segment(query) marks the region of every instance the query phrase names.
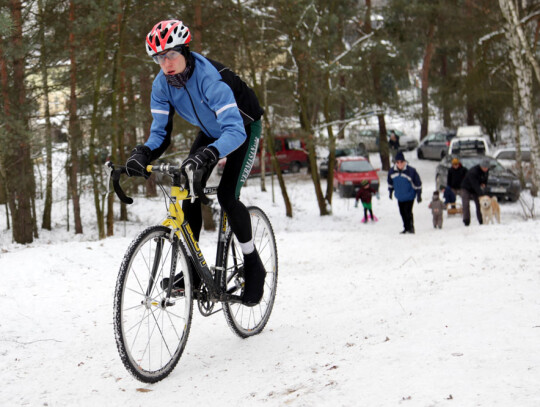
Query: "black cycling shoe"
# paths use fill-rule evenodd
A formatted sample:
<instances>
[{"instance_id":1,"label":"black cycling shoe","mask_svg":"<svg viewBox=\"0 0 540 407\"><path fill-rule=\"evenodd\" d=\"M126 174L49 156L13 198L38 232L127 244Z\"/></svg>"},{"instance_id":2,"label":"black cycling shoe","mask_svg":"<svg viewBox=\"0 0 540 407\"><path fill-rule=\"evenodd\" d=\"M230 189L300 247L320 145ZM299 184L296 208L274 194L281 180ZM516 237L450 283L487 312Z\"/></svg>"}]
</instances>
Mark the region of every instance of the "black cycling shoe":
<instances>
[{"instance_id":1,"label":"black cycling shoe","mask_svg":"<svg viewBox=\"0 0 540 407\"><path fill-rule=\"evenodd\" d=\"M179 293L183 293L185 289L184 281L184 277L182 272L179 272L181 273L175 275L175 280L173 284L172 290L172 294L174 295L178 295ZM170 280L168 277L164 277L160 283L160 286L162 290L166 290L168 289L169 281Z\"/></svg>"},{"instance_id":2,"label":"black cycling shoe","mask_svg":"<svg viewBox=\"0 0 540 407\"><path fill-rule=\"evenodd\" d=\"M244 254L244 277L245 281L244 292L242 299L243 304L251 307L257 305L260 301L264 292L264 283L266 272L263 265L257 250L255 250L249 254Z\"/></svg>"}]
</instances>

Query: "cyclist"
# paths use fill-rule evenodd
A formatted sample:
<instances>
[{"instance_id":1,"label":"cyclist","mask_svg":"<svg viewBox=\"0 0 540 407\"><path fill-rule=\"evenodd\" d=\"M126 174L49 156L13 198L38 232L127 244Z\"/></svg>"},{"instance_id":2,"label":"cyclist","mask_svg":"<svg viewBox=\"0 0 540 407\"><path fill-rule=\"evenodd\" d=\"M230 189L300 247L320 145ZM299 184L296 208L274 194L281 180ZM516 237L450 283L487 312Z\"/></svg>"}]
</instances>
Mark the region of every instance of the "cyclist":
<instances>
[{"instance_id":1,"label":"cyclist","mask_svg":"<svg viewBox=\"0 0 540 407\"><path fill-rule=\"evenodd\" d=\"M200 129L187 158L182 165L183 170L190 164L193 170L206 170L205 182L220 157L228 157L218 188L217 198L226 213L232 230L240 243L244 258L245 283L243 301L244 305L253 306L261 301L266 273L253 241L249 211L239 199L240 189L245 182L253 164L262 128L260 119L263 111L254 92L232 71L220 63L211 60L188 49L191 38L190 30L179 19L158 22L146 36L146 51L161 68L153 83L151 97L151 113L154 118L146 144L135 146L126 164L128 176L149 176L145 169L148 164L162 155L170 143L174 111L186 120ZM182 208L198 242L202 223L201 204L199 199L193 203L185 199ZM194 281L194 287L198 287L198 281Z\"/></svg>"}]
</instances>

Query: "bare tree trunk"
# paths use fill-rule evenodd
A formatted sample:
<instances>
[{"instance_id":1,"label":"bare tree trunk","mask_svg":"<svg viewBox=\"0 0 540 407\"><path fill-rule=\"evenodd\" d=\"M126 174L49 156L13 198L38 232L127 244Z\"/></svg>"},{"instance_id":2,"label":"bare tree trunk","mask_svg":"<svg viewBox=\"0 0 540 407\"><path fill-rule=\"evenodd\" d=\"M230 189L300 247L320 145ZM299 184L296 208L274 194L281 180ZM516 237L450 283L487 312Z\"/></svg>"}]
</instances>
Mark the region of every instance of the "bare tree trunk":
<instances>
[{"instance_id":1,"label":"bare tree trunk","mask_svg":"<svg viewBox=\"0 0 540 407\"><path fill-rule=\"evenodd\" d=\"M448 98L446 92L444 92L443 97L442 103L443 117L443 126L448 129L452 128L451 110L449 105ZM445 52L441 57L441 76L444 83L448 80L448 60Z\"/></svg>"},{"instance_id":2,"label":"bare tree trunk","mask_svg":"<svg viewBox=\"0 0 540 407\"><path fill-rule=\"evenodd\" d=\"M140 73L139 79L141 96L142 105L146 108L150 106L150 100L152 85L148 72ZM157 197L157 191L156 180L155 176L152 176L147 179L145 184L146 192L145 197ZM149 136L152 122L152 117L149 113L144 113L142 121L143 130L145 135L145 142Z\"/></svg>"},{"instance_id":3,"label":"bare tree trunk","mask_svg":"<svg viewBox=\"0 0 540 407\"><path fill-rule=\"evenodd\" d=\"M92 181L94 204L96 215L96 220L98 228L98 235L100 240L106 238L105 229L105 222L103 210L101 203L100 191L102 183L100 177L101 171L96 171L96 156L95 151L96 139L96 135L100 113L99 103L101 87L101 80L103 73L103 65L105 54L105 32L102 19L100 26L99 51L95 75L94 86L93 103L91 121L89 148L89 170ZM103 1L101 1L99 6L103 6Z\"/></svg>"},{"instance_id":4,"label":"bare tree trunk","mask_svg":"<svg viewBox=\"0 0 540 407\"><path fill-rule=\"evenodd\" d=\"M377 115L379 128L379 153L381 161L382 169L387 172L390 168L390 162L389 155L388 140L384 114L381 113ZM383 108L383 103L381 95L382 94L381 77L381 69L379 64L376 59L376 56L372 53L370 56L370 62L372 79L377 105L382 112ZM371 23L371 7L372 3L371 0L366 0L366 11L364 27L365 32L369 34L373 31Z\"/></svg>"},{"instance_id":5,"label":"bare tree trunk","mask_svg":"<svg viewBox=\"0 0 540 407\"><path fill-rule=\"evenodd\" d=\"M194 41L195 49L199 53L202 48L202 32L203 28L202 17L202 11L201 0L196 0L193 5L194 11L194 23L192 33L193 31L193 37Z\"/></svg>"},{"instance_id":6,"label":"bare tree trunk","mask_svg":"<svg viewBox=\"0 0 540 407\"><path fill-rule=\"evenodd\" d=\"M516 147L516 160L517 174L519 178L522 189L525 189L526 183L523 168L521 152L521 138L519 129L520 127L520 117L519 119L520 102L519 91L516 79L514 77L513 86L513 108L512 110L514 122L514 143Z\"/></svg>"},{"instance_id":7,"label":"bare tree trunk","mask_svg":"<svg viewBox=\"0 0 540 407\"><path fill-rule=\"evenodd\" d=\"M309 75L309 63L307 56L293 46L293 52L292 53L298 67L297 90L297 103L299 107L300 122L304 133L307 138L305 139L308 152L310 172L315 191L321 217L330 214L321 188L319 174L317 170L317 166L314 136L310 118L308 117L309 93L310 83L308 79Z\"/></svg>"},{"instance_id":8,"label":"bare tree trunk","mask_svg":"<svg viewBox=\"0 0 540 407\"><path fill-rule=\"evenodd\" d=\"M75 12L75 4L73 0L70 0L69 6L70 10L69 15L69 19L71 28L69 36L70 79L69 117L69 132L71 160L69 172L70 188L70 192L73 206L75 227L75 233L80 234L83 232L81 219L80 206L80 200L78 188L79 160L79 153L81 145L82 137L78 116L77 107L77 64L75 54L76 47L74 33L75 21L76 17Z\"/></svg>"},{"instance_id":9,"label":"bare tree trunk","mask_svg":"<svg viewBox=\"0 0 540 407\"><path fill-rule=\"evenodd\" d=\"M52 127L50 117L49 95L48 76L48 69L45 54L46 43L45 36L45 29L43 3L43 0L38 0L38 7L40 23L39 34L39 39L41 47L40 54L40 62L42 75L45 115L45 135L46 157L46 179L45 198L42 222L42 229L51 230L52 193Z\"/></svg>"},{"instance_id":10,"label":"bare tree trunk","mask_svg":"<svg viewBox=\"0 0 540 407\"><path fill-rule=\"evenodd\" d=\"M271 132L267 116L263 116L263 120L265 125L265 129L267 134L267 140L268 146L271 156L271 160L274 172L277 174L278 181L281 189L285 205L286 211L286 216L292 218L293 214L292 211L292 207L289 199L282 172L278 161L276 156L276 152L274 142L274 134Z\"/></svg>"},{"instance_id":11,"label":"bare tree trunk","mask_svg":"<svg viewBox=\"0 0 540 407\"><path fill-rule=\"evenodd\" d=\"M468 78L471 76L474 68L474 52L473 39L469 38L468 37L466 47L466 74ZM474 118L475 112L471 101L472 97L467 89L466 94L466 125L474 125L475 121ZM466 13L469 18L472 12L472 7L471 0L466 0ZM470 18L467 19L470 21Z\"/></svg>"},{"instance_id":12,"label":"bare tree trunk","mask_svg":"<svg viewBox=\"0 0 540 407\"><path fill-rule=\"evenodd\" d=\"M426 49L424 55L422 68L421 89L421 102L422 106L420 140L423 140L427 136L429 123L429 72L434 51L434 44L433 40L435 29L435 24L431 23L429 27Z\"/></svg>"},{"instance_id":13,"label":"bare tree trunk","mask_svg":"<svg viewBox=\"0 0 540 407\"><path fill-rule=\"evenodd\" d=\"M118 117L117 121L118 125L116 133L118 137L118 150L119 160L122 164L126 162L125 145L125 134L126 130L125 111L124 98L125 100L125 72L123 68L119 71L119 86L117 95L118 109ZM125 203L121 202L120 207L120 220L124 221L128 220L127 208ZM118 67L122 66L122 61L121 53L119 50L118 56L119 54L120 61Z\"/></svg>"},{"instance_id":14,"label":"bare tree trunk","mask_svg":"<svg viewBox=\"0 0 540 407\"><path fill-rule=\"evenodd\" d=\"M240 0L236 0L236 3L240 17L239 19L240 25L240 29L245 51L247 56L248 67L250 73L250 77L255 93L259 98L263 95L264 102L263 104L265 108L267 107L266 102L265 76L266 72L264 70L260 73L262 77L260 85L257 78L257 72L249 41L248 40L247 30L245 24L245 20L243 11L243 7ZM265 182L266 168L266 157L265 144L264 142L260 144L260 173L261 191L265 192L266 190ZM264 36L264 31L262 31L260 36Z\"/></svg>"},{"instance_id":15,"label":"bare tree trunk","mask_svg":"<svg viewBox=\"0 0 540 407\"><path fill-rule=\"evenodd\" d=\"M112 90L111 99L111 116L113 131L111 143L112 145L111 158L113 162L117 162L124 153L120 151L120 147L123 146L123 132L122 113L119 113L121 94L122 56L124 41L124 34L130 8L131 0L127 0L121 6L120 12L118 15L118 44L114 56L112 74L112 82L111 86ZM109 194L107 202L107 216L106 218L107 232L108 237L114 235L114 194ZM121 203L121 212L125 210L125 204Z\"/></svg>"},{"instance_id":16,"label":"bare tree trunk","mask_svg":"<svg viewBox=\"0 0 540 407\"><path fill-rule=\"evenodd\" d=\"M329 154L328 163L327 183L325 200L330 204L332 203L333 193L333 176L335 164L335 154L336 140L334 134L333 129L331 125L327 125ZM330 102L329 98L331 93L330 84L330 75L328 71L325 75L324 85L326 90L324 100L323 111L325 119L327 123L331 123L332 119L330 116L330 108L329 104Z\"/></svg>"},{"instance_id":17,"label":"bare tree trunk","mask_svg":"<svg viewBox=\"0 0 540 407\"><path fill-rule=\"evenodd\" d=\"M344 94L341 98L340 105L340 116L339 118L341 122L344 122L346 118L346 99ZM345 127L347 126L343 125L339 130L337 137L340 141L341 140L345 139ZM346 79L345 74L341 74L339 77L340 88L345 89L346 83Z\"/></svg>"},{"instance_id":18,"label":"bare tree trunk","mask_svg":"<svg viewBox=\"0 0 540 407\"><path fill-rule=\"evenodd\" d=\"M499 0L499 4L507 22L504 32L506 37L510 52L509 53L517 83L523 116L529 134L531 149L531 163L533 167L531 195L536 196L538 191L540 176L540 142L537 129L532 96L533 88L532 74L530 66L526 63L521 43L512 19L509 15L509 9L508 2L512 0Z\"/></svg>"},{"instance_id":19,"label":"bare tree trunk","mask_svg":"<svg viewBox=\"0 0 540 407\"><path fill-rule=\"evenodd\" d=\"M269 137L270 131L270 120L265 120L267 121L263 121L264 127L263 133L259 145L260 156L260 160L261 176L260 174L261 190L263 192L267 192L266 185L266 144L265 140ZM263 104L266 108L268 97L268 92L266 78L267 72L264 68L261 73L261 89L263 97ZM271 114L270 113L267 108L265 115Z\"/></svg>"},{"instance_id":20,"label":"bare tree trunk","mask_svg":"<svg viewBox=\"0 0 540 407\"><path fill-rule=\"evenodd\" d=\"M514 34L519 42L520 46L525 58L531 65L536 77L538 84L540 84L540 66L532 51L520 22L517 10L513 2L509 0L498 0L504 17L511 26ZM538 24L540 25L540 19Z\"/></svg>"},{"instance_id":21,"label":"bare tree trunk","mask_svg":"<svg viewBox=\"0 0 540 407\"><path fill-rule=\"evenodd\" d=\"M15 55L12 60L13 79L13 106L10 101L7 64L0 50L0 60L2 60L2 87L8 99L4 101L4 116L9 119L5 130L7 137L3 160L5 174L8 204L12 217L12 231L14 241L21 244L31 243L33 239L34 226L35 222L32 213L32 201L35 191L35 184L30 151L30 143L27 116L25 112L26 107L25 68L25 55ZM10 40L13 47L19 50L23 48L22 13L22 2L18 0L10 0L11 12L14 29ZM2 42L0 49L5 46Z\"/></svg>"},{"instance_id":22,"label":"bare tree trunk","mask_svg":"<svg viewBox=\"0 0 540 407\"><path fill-rule=\"evenodd\" d=\"M203 28L202 13L202 8L201 1L197 0L193 6L194 7L195 19L192 31L194 40L194 50L197 52L201 52L202 48L202 32ZM204 229L210 231L216 230L216 224L214 220L211 208L207 205L201 204L201 211Z\"/></svg>"},{"instance_id":23,"label":"bare tree trunk","mask_svg":"<svg viewBox=\"0 0 540 407\"><path fill-rule=\"evenodd\" d=\"M391 157L389 157L389 152L388 139L384 112L377 115L379 131L379 153L383 170L387 172L390 168ZM379 96L382 94L380 72L380 65L372 60L371 68L372 72L372 78L376 95L377 104L382 112L383 106L382 98Z\"/></svg>"}]
</instances>

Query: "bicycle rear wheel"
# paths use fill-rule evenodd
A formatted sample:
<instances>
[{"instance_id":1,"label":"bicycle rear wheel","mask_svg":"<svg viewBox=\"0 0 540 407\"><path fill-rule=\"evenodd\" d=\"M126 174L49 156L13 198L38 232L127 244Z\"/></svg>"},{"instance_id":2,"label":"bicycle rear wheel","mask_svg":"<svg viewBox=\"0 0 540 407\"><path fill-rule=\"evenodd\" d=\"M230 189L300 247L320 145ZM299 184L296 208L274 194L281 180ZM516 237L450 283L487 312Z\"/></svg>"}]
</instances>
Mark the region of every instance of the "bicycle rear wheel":
<instances>
[{"instance_id":1,"label":"bicycle rear wheel","mask_svg":"<svg viewBox=\"0 0 540 407\"><path fill-rule=\"evenodd\" d=\"M116 284L114 302L114 326L116 342L121 359L128 371L141 381L151 383L161 380L171 373L178 362L187 342L193 313L191 283L185 250L176 237L170 241L171 230L163 226L152 226L140 233L130 245L123 259ZM163 278L170 278L174 272L176 276L183 273L184 290L175 290L174 296L167 298L167 286L162 287Z\"/></svg>"},{"instance_id":2,"label":"bicycle rear wheel","mask_svg":"<svg viewBox=\"0 0 540 407\"><path fill-rule=\"evenodd\" d=\"M268 322L274 304L277 286L278 270L278 256L274 233L271 225L266 215L259 207L248 207L251 218L253 237L255 245L266 271L264 294L259 304L253 307L248 307L238 303L223 303L224 314L228 324L234 333L243 338L255 335L261 332ZM244 282L243 269L243 256L236 238L229 228L227 236L223 264L225 270L222 274L221 283L226 288L228 292L237 295L242 295Z\"/></svg>"}]
</instances>

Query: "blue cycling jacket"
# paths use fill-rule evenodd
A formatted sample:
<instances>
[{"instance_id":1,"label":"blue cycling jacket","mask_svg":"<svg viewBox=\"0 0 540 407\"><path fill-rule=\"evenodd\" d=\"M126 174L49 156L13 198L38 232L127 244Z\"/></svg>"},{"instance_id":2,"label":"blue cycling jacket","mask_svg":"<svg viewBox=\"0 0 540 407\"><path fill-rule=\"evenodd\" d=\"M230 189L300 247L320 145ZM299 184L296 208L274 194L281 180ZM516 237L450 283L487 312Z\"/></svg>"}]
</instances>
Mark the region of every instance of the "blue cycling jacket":
<instances>
[{"instance_id":1,"label":"blue cycling jacket","mask_svg":"<svg viewBox=\"0 0 540 407\"><path fill-rule=\"evenodd\" d=\"M407 164L402 171L399 170L395 164L394 164L388 173L388 179L387 179L389 191L394 191L394 194L399 202L411 201L415 199L416 196L421 196L422 190L422 186L420 178L416 170Z\"/></svg>"},{"instance_id":2,"label":"blue cycling jacket","mask_svg":"<svg viewBox=\"0 0 540 407\"><path fill-rule=\"evenodd\" d=\"M199 127L206 135L216 140L211 145L217 149L221 157L226 156L243 144L247 136L244 125L259 119L262 112L262 108L258 117L252 117L239 110L235 96L235 92L240 94L237 98L241 100L243 96L252 91L231 71L221 65L194 52L190 52L194 59L195 65L192 76L188 80L184 88L178 89L170 86L167 82L164 74L161 70L153 82L151 98L151 111L153 118L150 135L145 145L149 147L152 152L153 159L162 154L170 141L170 134L172 130L172 120L175 111L183 118L192 124ZM235 83L229 85L223 81L223 75L229 75ZM243 85L242 90L236 91L240 88L239 81ZM217 68L221 71L227 70L227 74L219 72ZM230 86L235 86L234 93Z\"/></svg>"}]
</instances>

